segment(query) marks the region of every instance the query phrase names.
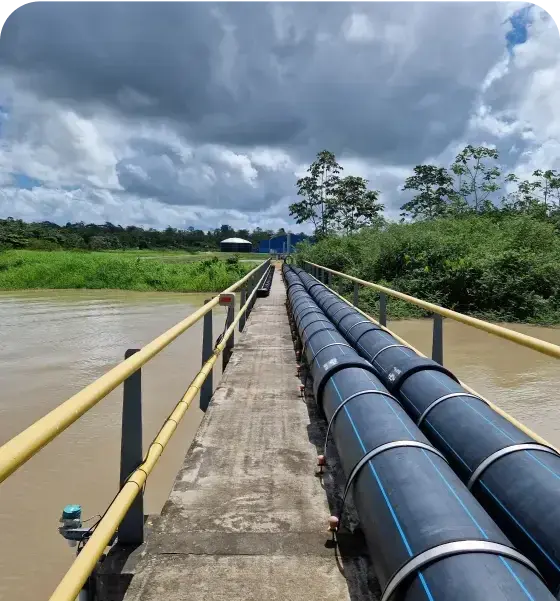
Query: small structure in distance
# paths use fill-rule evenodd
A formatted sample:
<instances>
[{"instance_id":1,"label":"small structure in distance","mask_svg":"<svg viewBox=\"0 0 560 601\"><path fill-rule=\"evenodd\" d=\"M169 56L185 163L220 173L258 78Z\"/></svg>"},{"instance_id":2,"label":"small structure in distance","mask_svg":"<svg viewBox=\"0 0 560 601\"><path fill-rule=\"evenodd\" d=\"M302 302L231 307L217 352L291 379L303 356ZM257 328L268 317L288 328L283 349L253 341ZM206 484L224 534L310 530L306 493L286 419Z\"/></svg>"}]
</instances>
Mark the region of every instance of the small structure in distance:
<instances>
[{"instance_id":1,"label":"small structure in distance","mask_svg":"<svg viewBox=\"0 0 560 601\"><path fill-rule=\"evenodd\" d=\"M311 238L307 236L299 234L293 234L288 232L288 233L274 235L269 239L261 241L258 249L260 253L289 254L293 252L296 244L307 239L311 240Z\"/></svg>"},{"instance_id":2,"label":"small structure in distance","mask_svg":"<svg viewBox=\"0 0 560 601\"><path fill-rule=\"evenodd\" d=\"M253 249L252 244L250 241L239 238L229 238L220 242L220 252L252 252Z\"/></svg>"}]
</instances>

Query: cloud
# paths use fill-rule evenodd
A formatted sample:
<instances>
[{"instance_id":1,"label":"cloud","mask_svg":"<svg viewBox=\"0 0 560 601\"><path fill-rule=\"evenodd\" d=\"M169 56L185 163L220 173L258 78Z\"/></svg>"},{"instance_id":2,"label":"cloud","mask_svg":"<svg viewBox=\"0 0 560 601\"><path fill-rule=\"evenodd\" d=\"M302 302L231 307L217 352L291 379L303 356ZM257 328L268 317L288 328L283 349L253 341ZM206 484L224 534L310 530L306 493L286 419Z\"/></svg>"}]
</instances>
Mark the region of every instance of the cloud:
<instances>
[{"instance_id":1,"label":"cloud","mask_svg":"<svg viewBox=\"0 0 560 601\"><path fill-rule=\"evenodd\" d=\"M49 3L26 4L8 19L0 37L0 212L33 219L102 220L163 226L238 224L294 226L287 214L295 195L295 181L321 148L333 150L348 172L362 173L381 194L389 216L395 216L402 201L401 184L416 163L427 161L450 162L461 145L483 141L497 145L508 168L529 169L540 161L558 166L560 121L554 107L559 105L559 33L544 11L521 3L210 3Z\"/></svg>"}]
</instances>

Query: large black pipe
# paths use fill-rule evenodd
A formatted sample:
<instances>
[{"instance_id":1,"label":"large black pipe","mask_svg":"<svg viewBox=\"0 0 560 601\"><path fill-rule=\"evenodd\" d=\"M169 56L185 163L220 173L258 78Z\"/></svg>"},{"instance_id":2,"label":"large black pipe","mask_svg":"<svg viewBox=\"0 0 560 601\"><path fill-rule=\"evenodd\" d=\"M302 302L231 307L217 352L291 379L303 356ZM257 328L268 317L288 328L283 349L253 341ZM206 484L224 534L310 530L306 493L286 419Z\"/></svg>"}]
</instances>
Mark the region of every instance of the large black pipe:
<instances>
[{"instance_id":1,"label":"large black pipe","mask_svg":"<svg viewBox=\"0 0 560 601\"><path fill-rule=\"evenodd\" d=\"M466 488L441 455L430 443L375 374L373 367L348 344L307 292L293 269L286 265L283 269L288 295L288 304L302 344L312 378L317 402L324 412L346 476L349 480L356 474L349 486L370 553L386 601L545 601L552 601L553 597L522 555L518 556L509 541ZM401 582L398 576L406 573L409 568L410 572Z\"/></svg>"},{"instance_id":2,"label":"large black pipe","mask_svg":"<svg viewBox=\"0 0 560 601\"><path fill-rule=\"evenodd\" d=\"M409 415L437 448L443 452L452 467L514 544L537 566L551 590L558 594L560 586L560 455L540 445L492 409L481 399L465 391L452 373L431 360L422 357L374 324L370 323L358 312L302 270L298 270L303 284L317 303L332 320L348 342L365 358L371 362L379 378L399 399Z\"/></svg>"}]
</instances>

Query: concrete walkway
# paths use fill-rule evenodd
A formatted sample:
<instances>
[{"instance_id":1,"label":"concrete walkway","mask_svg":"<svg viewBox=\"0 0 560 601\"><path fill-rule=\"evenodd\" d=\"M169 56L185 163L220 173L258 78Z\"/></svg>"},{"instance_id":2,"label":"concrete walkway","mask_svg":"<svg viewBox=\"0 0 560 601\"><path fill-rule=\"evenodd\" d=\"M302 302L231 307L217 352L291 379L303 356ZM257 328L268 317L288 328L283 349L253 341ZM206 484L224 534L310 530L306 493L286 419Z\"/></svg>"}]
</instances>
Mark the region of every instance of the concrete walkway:
<instances>
[{"instance_id":1,"label":"concrete walkway","mask_svg":"<svg viewBox=\"0 0 560 601\"><path fill-rule=\"evenodd\" d=\"M242 335L237 334L234 353L184 463L161 515L156 521L125 597L126 601L300 601L369 601L374 598L367 585L369 568L361 547L349 540L347 557L341 559L331 544L325 521L330 513L322 481L314 475L317 448L324 435L323 425L313 414L314 409L300 397L294 352L285 306L285 290L277 270L274 277L270 297L258 300Z\"/></svg>"}]
</instances>

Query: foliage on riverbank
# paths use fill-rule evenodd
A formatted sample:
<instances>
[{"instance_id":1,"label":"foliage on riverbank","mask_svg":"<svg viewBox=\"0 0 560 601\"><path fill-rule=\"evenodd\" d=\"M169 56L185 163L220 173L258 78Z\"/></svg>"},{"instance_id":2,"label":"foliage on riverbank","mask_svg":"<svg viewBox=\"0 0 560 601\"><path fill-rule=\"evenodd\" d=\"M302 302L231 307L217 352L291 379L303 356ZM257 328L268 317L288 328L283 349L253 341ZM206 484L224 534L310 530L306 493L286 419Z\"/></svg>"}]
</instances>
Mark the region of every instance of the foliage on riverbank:
<instances>
[{"instance_id":1,"label":"foliage on riverbank","mask_svg":"<svg viewBox=\"0 0 560 601\"><path fill-rule=\"evenodd\" d=\"M253 262L243 263L236 260L221 261L215 257L193 262L172 261L168 262L160 260L156 257L135 256L129 253L57 252L29 251L10 250L0 253L0 289L8 290L41 288L54 289L70 289L75 288L141 290L189 292L207 292L224 290L256 266Z\"/></svg>"},{"instance_id":2,"label":"foliage on riverbank","mask_svg":"<svg viewBox=\"0 0 560 601\"><path fill-rule=\"evenodd\" d=\"M303 244L299 246L298 261L308 260L464 313L495 320L550 324L560 324L560 237L552 224L524 215L494 217L481 215L468 216L409 223L390 224L380 229L366 229L349 236L330 236L314 246ZM422 310L397 299L389 299L388 314L393 318L418 317L426 314ZM375 313L378 304L376 292L362 288L360 295L361 306ZM352 283L345 285L345 294L351 295Z\"/></svg>"},{"instance_id":3,"label":"foliage on riverbank","mask_svg":"<svg viewBox=\"0 0 560 601\"><path fill-rule=\"evenodd\" d=\"M227 238L235 237L249 240L256 249L262 241L269 240L272 235L285 233L282 227L276 232L270 230L263 230L258 227L251 231L244 229L237 230L225 224L213 230L205 231L191 227L184 230L170 227L164 230L146 229L141 227L116 225L108 222L103 224L68 223L62 226L49 221L27 223L22 220L10 217L0 220L0 249L55 250L72 250L77 249L95 251L150 250L154 251L177 250L195 253L201 251L219 251L221 241Z\"/></svg>"}]
</instances>

